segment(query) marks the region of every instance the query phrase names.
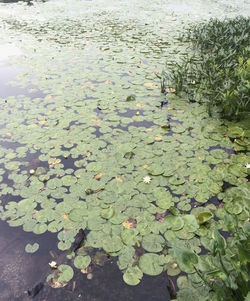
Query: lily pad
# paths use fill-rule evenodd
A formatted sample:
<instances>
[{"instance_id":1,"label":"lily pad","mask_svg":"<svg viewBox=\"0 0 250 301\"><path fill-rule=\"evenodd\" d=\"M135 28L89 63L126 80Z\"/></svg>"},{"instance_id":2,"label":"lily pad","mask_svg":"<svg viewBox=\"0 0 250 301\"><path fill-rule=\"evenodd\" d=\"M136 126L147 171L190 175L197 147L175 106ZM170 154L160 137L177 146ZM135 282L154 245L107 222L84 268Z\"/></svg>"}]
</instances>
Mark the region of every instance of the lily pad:
<instances>
[{"instance_id":1,"label":"lily pad","mask_svg":"<svg viewBox=\"0 0 250 301\"><path fill-rule=\"evenodd\" d=\"M47 280L48 284L54 288L60 288L66 286L71 279L73 278L74 274L72 267L71 267L68 265L62 264L58 266L58 267L54 272L47 277Z\"/></svg>"},{"instance_id":2,"label":"lily pad","mask_svg":"<svg viewBox=\"0 0 250 301\"><path fill-rule=\"evenodd\" d=\"M107 253L111 253L116 252L122 249L123 245L124 246L120 237L119 236L115 236L111 237L107 236L109 237L105 237L103 241L103 248Z\"/></svg>"},{"instance_id":3,"label":"lily pad","mask_svg":"<svg viewBox=\"0 0 250 301\"><path fill-rule=\"evenodd\" d=\"M25 248L26 253L35 253L39 248L39 244L37 243L32 244L34 245L30 244L27 244Z\"/></svg>"},{"instance_id":4,"label":"lily pad","mask_svg":"<svg viewBox=\"0 0 250 301\"><path fill-rule=\"evenodd\" d=\"M143 274L139 267L137 266L133 266L135 267L129 267L125 272L123 275L123 281L129 285L134 286L140 283L141 278L142 280Z\"/></svg>"},{"instance_id":5,"label":"lily pad","mask_svg":"<svg viewBox=\"0 0 250 301\"><path fill-rule=\"evenodd\" d=\"M155 276L161 274L163 270L163 266L165 262L164 257L161 255L154 254L152 253L146 253L141 256L139 260L139 267L143 273L151 276Z\"/></svg>"},{"instance_id":6,"label":"lily pad","mask_svg":"<svg viewBox=\"0 0 250 301\"><path fill-rule=\"evenodd\" d=\"M75 267L79 269L86 269L89 265L91 262L91 257L89 256L85 256L79 255L75 257L74 262Z\"/></svg>"},{"instance_id":7,"label":"lily pad","mask_svg":"<svg viewBox=\"0 0 250 301\"><path fill-rule=\"evenodd\" d=\"M163 248L164 242L165 244L165 239L160 235L154 234L151 234L144 236L142 240L142 246L146 251L151 252L158 252L162 250Z\"/></svg>"}]
</instances>

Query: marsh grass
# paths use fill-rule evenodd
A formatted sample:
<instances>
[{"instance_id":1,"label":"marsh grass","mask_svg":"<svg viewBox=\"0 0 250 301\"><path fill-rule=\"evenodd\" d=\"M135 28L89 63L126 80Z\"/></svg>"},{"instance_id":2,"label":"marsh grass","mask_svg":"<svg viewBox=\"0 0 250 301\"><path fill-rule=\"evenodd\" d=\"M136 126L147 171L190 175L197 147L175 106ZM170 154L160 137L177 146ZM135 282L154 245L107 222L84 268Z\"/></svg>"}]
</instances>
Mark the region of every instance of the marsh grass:
<instances>
[{"instance_id":1,"label":"marsh grass","mask_svg":"<svg viewBox=\"0 0 250 301\"><path fill-rule=\"evenodd\" d=\"M249 82L250 76L249 42L250 24L250 18L238 17L237 18L221 21L217 19L211 19L210 21L196 25L191 25L180 38L182 42L187 42L191 44L191 51L181 59L179 63L164 72L164 76L167 86L175 88L177 94L184 93L188 98L190 102L207 102L210 114L215 106L219 109L222 116L228 118L238 118L249 113L250 109L249 97L250 93L250 86Z\"/></svg>"}]
</instances>

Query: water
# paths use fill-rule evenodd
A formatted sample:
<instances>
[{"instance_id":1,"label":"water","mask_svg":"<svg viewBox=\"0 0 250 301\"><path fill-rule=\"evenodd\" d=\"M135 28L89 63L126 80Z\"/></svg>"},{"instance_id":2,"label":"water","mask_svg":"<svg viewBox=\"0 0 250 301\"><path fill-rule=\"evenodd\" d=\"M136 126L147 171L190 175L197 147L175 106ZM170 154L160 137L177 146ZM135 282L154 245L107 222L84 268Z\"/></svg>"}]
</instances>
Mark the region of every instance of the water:
<instances>
[{"instance_id":1,"label":"water","mask_svg":"<svg viewBox=\"0 0 250 301\"><path fill-rule=\"evenodd\" d=\"M25 232L19 227L17 228L9 227L6 222L0 221L0 286L0 300L7 301L27 301L31 299L43 301L46 300L78 300L99 301L103 300L116 301L117 299L129 301L130 300L165 301L170 299L167 286L168 282L167 275L163 274L157 277L144 277L143 281L135 288L126 285L122 279L120 270L118 268L115 261L110 259L102 266L93 266L93 279L88 280L86 276L77 271L73 282L65 288L57 289L53 289L46 284L46 276L51 272L48 263L54 260L65 262L66 255L58 250L56 235L47 233L38 236L32 233ZM12 84L23 70L7 65L8 58L14 56L20 56L21 52L7 44L1 47L2 52L0 70L0 96L3 100L11 96L15 96L24 95L33 98L40 97L44 97L44 93L33 85L23 88ZM39 251L31 255L25 252L25 247L27 243L33 243L35 242L39 243ZM35 168L39 162L35 159L38 157L31 154L27 156L30 169ZM43 286L34 297L29 296L28 291L31 291L42 282ZM7 148L15 148L20 145L13 146L10 142L4 143L2 141L1 146ZM64 160L65 169L73 166L73 160ZM137 112L129 111L123 114L131 116ZM5 203L11 200L8 196L4 198ZM5 176L5 183L9 183L8 178Z\"/></svg>"},{"instance_id":2,"label":"water","mask_svg":"<svg viewBox=\"0 0 250 301\"><path fill-rule=\"evenodd\" d=\"M177 42L176 36L181 33L184 25L191 21L200 21L214 16L221 17L248 13L249 1L153 1L149 3L145 1L65 1L34 2L33 7L24 2L9 4L0 4L0 34L2 38L0 48L0 100L2 105L1 122L1 149L11 156L12 151L24 165L20 169L24 175L29 175L30 170L41 166L45 167L52 178L63 175L66 170L69 174L85 167L86 163L98 161L114 139L117 143L116 147L124 144L126 136L137 145L141 144L137 131L147 139L150 131L156 129L158 119L165 120L168 115L164 109L171 111L171 103L160 111L159 104L166 99L159 92L160 83L154 74L176 59L176 53L186 51ZM27 292L41 282L45 285L33 299L42 300L127 301L170 301L167 272L155 277L144 276L139 286L131 287L123 283L122 274L116 265L116 258L109 258L103 267L93 264L92 269L93 279L89 280L86 275L75 269L75 276L67 286L61 289L53 289L46 284L45 278L51 272L48 264L51 260L58 259L67 262L66 253L57 249L57 233L46 232L40 235L22 231L22 227L10 228L5 220L0 225L0 301L29 300ZM9 175L21 175L14 169L6 170L4 156L0 163L0 167L4 172L1 189L7 185L12 186ZM40 247L37 253L31 255L24 252L25 244L38 242ZM62 166L54 171L47 162L47 158L60 158ZM10 192L2 196L3 205L15 199ZM129 104L125 101L130 94L136 94L136 102ZM176 119L168 116L171 124L179 124ZM158 155L162 150L156 146L153 151ZM20 148L23 144L28 145L23 154ZM117 164L107 157L107 161L111 160L110 169ZM86 142L87 147L74 152L81 144L85 147ZM133 171L133 166L128 166L128 175ZM96 175L90 170L91 179Z\"/></svg>"},{"instance_id":3,"label":"water","mask_svg":"<svg viewBox=\"0 0 250 301\"><path fill-rule=\"evenodd\" d=\"M37 236L33 234L24 232L19 228L10 228L5 222L0 222L0 243L1 247L0 252L1 257L0 262L0 300L7 301L19 300L25 301L31 299L26 292L39 283L44 281L44 277L49 273L48 263L54 259L50 254L58 254L55 235L48 234ZM118 299L125 300L135 300L160 301L169 299L168 291L166 285L167 281L164 275L156 277L146 277L140 285L136 287L130 287L125 284L120 276L120 272L114 261L110 260L103 267L95 266L93 272L93 279L88 281L87 276L78 272L75 277L75 287L73 290L73 283L66 287L61 289L53 289L45 284L44 288L34 297L34 300L86 300L90 301L97 300L107 300L114 301ZM38 242L41 247L38 252L32 255L27 254L24 250L25 246L28 242Z\"/></svg>"}]
</instances>

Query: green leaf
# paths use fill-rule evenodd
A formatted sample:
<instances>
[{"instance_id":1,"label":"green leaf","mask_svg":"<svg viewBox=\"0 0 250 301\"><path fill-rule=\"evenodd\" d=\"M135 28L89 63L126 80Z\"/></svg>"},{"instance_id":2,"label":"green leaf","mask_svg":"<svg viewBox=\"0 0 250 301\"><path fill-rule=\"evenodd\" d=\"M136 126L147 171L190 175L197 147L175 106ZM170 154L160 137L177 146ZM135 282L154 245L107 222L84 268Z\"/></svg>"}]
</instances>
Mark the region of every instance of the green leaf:
<instances>
[{"instance_id":1,"label":"green leaf","mask_svg":"<svg viewBox=\"0 0 250 301\"><path fill-rule=\"evenodd\" d=\"M129 285L134 286L140 283L141 278L142 280L143 274L139 267L137 266L133 266L135 267L129 267L125 272L123 275L123 281Z\"/></svg>"},{"instance_id":2,"label":"green leaf","mask_svg":"<svg viewBox=\"0 0 250 301\"><path fill-rule=\"evenodd\" d=\"M183 216L184 224L185 222L185 227L188 232L195 232L199 227L198 222L197 224L197 220L194 215L188 214L190 215L187 215Z\"/></svg>"},{"instance_id":3,"label":"green leaf","mask_svg":"<svg viewBox=\"0 0 250 301\"><path fill-rule=\"evenodd\" d=\"M138 235L138 231L134 229L124 229L121 233L121 237L124 244L133 246L138 240L139 239Z\"/></svg>"},{"instance_id":4,"label":"green leaf","mask_svg":"<svg viewBox=\"0 0 250 301\"><path fill-rule=\"evenodd\" d=\"M101 215L103 218L108 219L112 218L112 217L114 214L114 210L113 208L110 208L102 210Z\"/></svg>"},{"instance_id":5,"label":"green leaf","mask_svg":"<svg viewBox=\"0 0 250 301\"><path fill-rule=\"evenodd\" d=\"M177 281L177 285L179 289L188 288L190 284L189 285L188 278L185 276L182 276L178 277Z\"/></svg>"},{"instance_id":6,"label":"green leaf","mask_svg":"<svg viewBox=\"0 0 250 301\"><path fill-rule=\"evenodd\" d=\"M62 283L67 282L69 282L73 277L74 273L72 267L71 267L68 265L62 264L58 266L59 276L58 274L59 278L58 276L58 281Z\"/></svg>"},{"instance_id":7,"label":"green leaf","mask_svg":"<svg viewBox=\"0 0 250 301\"><path fill-rule=\"evenodd\" d=\"M133 264L134 260L135 250L133 247L129 246L124 248L119 252L118 262L118 266L120 270L122 270L126 269L129 265Z\"/></svg>"},{"instance_id":8,"label":"green leaf","mask_svg":"<svg viewBox=\"0 0 250 301\"><path fill-rule=\"evenodd\" d=\"M146 251L151 252L160 252L163 248L164 242L165 244L165 240L161 235L153 234L149 234L144 236L143 237L142 242L142 246Z\"/></svg>"},{"instance_id":9,"label":"green leaf","mask_svg":"<svg viewBox=\"0 0 250 301\"><path fill-rule=\"evenodd\" d=\"M221 235L217 229L215 227L213 234L213 254L217 254L218 252L222 255L225 255L226 246L227 246L225 238Z\"/></svg>"},{"instance_id":10,"label":"green leaf","mask_svg":"<svg viewBox=\"0 0 250 301\"><path fill-rule=\"evenodd\" d=\"M194 264L195 266L198 262L198 257L194 252L189 249L185 247L180 245L176 246L174 244L173 248L174 256L176 259L182 271L189 273L194 271Z\"/></svg>"},{"instance_id":11,"label":"green leaf","mask_svg":"<svg viewBox=\"0 0 250 301\"><path fill-rule=\"evenodd\" d=\"M75 267L79 269L84 269L88 267L91 262L91 257L89 256L85 256L79 255L75 257L74 262Z\"/></svg>"},{"instance_id":12,"label":"green leaf","mask_svg":"<svg viewBox=\"0 0 250 301\"><path fill-rule=\"evenodd\" d=\"M111 237L107 236L109 237L105 237L103 241L103 248L107 253L111 253L116 252L121 250L123 246L124 246L120 237L119 236L115 236Z\"/></svg>"},{"instance_id":13,"label":"green leaf","mask_svg":"<svg viewBox=\"0 0 250 301\"><path fill-rule=\"evenodd\" d=\"M27 244L25 248L25 251L28 253L34 253L39 249L39 245L38 243L34 243L33 245L31 244Z\"/></svg>"},{"instance_id":14,"label":"green leaf","mask_svg":"<svg viewBox=\"0 0 250 301\"><path fill-rule=\"evenodd\" d=\"M196 217L197 218L200 225L201 225L207 222L213 218L213 214L211 212L207 211L202 211L204 212L200 212Z\"/></svg>"},{"instance_id":15,"label":"green leaf","mask_svg":"<svg viewBox=\"0 0 250 301\"><path fill-rule=\"evenodd\" d=\"M198 291L194 290L196 289L192 287L186 287L177 292L178 301L196 301L200 300Z\"/></svg>"},{"instance_id":16,"label":"green leaf","mask_svg":"<svg viewBox=\"0 0 250 301\"><path fill-rule=\"evenodd\" d=\"M243 209L241 205L239 203L233 202L229 202L227 203L226 203L224 207L225 209L228 213L237 215L241 213Z\"/></svg>"},{"instance_id":17,"label":"green leaf","mask_svg":"<svg viewBox=\"0 0 250 301\"><path fill-rule=\"evenodd\" d=\"M143 273L151 276L155 276L161 274L163 270L164 260L165 259L161 256L156 254L150 253L146 253L141 256L139 260L139 267Z\"/></svg>"}]
</instances>

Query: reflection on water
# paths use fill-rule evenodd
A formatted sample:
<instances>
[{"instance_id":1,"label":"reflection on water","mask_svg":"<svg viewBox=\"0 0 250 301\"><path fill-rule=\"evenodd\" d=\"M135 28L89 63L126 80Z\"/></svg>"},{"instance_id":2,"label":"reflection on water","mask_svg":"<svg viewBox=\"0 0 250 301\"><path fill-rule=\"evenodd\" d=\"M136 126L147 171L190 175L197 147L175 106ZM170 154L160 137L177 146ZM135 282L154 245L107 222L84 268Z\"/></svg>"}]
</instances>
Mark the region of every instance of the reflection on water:
<instances>
[{"instance_id":1,"label":"reflection on water","mask_svg":"<svg viewBox=\"0 0 250 301\"><path fill-rule=\"evenodd\" d=\"M38 89L33 85L27 86L29 87L24 88L17 86L12 86L10 82L14 80L18 75L21 71L11 66L7 66L6 64L1 66L0 67L0 99L2 98L4 99L0 101L6 101L4 98L11 96L25 95L31 97L31 98L44 97L45 95L43 92Z\"/></svg>"},{"instance_id":2,"label":"reflection on water","mask_svg":"<svg viewBox=\"0 0 250 301\"><path fill-rule=\"evenodd\" d=\"M12 56L20 56L22 53L20 49L11 44L2 44L4 45L0 45L0 63L4 62L6 60Z\"/></svg>"}]
</instances>

